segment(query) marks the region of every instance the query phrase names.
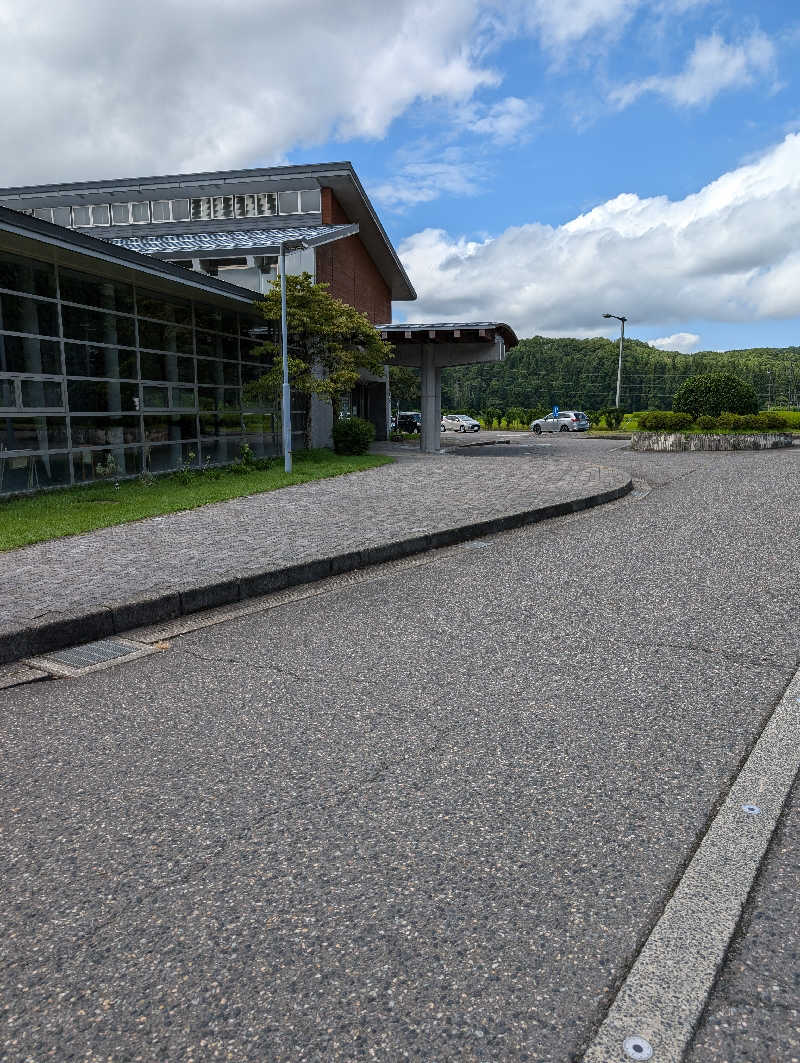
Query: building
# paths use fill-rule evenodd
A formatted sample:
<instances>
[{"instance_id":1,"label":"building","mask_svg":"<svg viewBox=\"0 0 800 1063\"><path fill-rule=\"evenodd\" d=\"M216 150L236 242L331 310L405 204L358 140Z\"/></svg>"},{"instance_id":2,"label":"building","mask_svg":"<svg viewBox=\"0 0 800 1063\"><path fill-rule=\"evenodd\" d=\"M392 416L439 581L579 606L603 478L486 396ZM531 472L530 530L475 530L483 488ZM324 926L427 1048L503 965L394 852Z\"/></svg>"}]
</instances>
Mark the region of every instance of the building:
<instances>
[{"instance_id":1,"label":"building","mask_svg":"<svg viewBox=\"0 0 800 1063\"><path fill-rule=\"evenodd\" d=\"M253 293L264 292L275 276L280 245L286 247L287 273L309 272L315 280L328 282L332 294L362 311L374 324L391 320L392 301L415 299L415 292L351 165L343 163L1 189L0 194L0 425L0 493L92 480L111 454L122 475L180 467L194 453L196 463L232 461L245 441L259 454L281 452L280 424L274 410L250 406L247 385L265 369L252 355L257 345L249 331L263 322L253 310ZM350 399L351 411L374 420L380 438L388 428L385 379L365 377ZM326 404L312 403L310 409L292 410L294 446L301 446L307 428L315 446L329 439L331 414Z\"/></svg>"}]
</instances>

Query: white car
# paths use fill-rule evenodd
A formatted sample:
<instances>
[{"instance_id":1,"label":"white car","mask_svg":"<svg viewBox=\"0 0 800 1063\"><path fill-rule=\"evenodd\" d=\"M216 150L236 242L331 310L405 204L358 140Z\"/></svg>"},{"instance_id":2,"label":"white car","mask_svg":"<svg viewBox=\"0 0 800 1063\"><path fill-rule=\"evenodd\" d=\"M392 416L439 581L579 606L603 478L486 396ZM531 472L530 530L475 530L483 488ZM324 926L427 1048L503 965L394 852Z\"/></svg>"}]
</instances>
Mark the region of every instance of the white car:
<instances>
[{"instance_id":1,"label":"white car","mask_svg":"<svg viewBox=\"0 0 800 1063\"><path fill-rule=\"evenodd\" d=\"M443 431L450 430L464 433L469 431L476 432L480 431L480 423L476 420L468 415L462 414L447 414L442 416L441 429Z\"/></svg>"},{"instance_id":2,"label":"white car","mask_svg":"<svg viewBox=\"0 0 800 1063\"><path fill-rule=\"evenodd\" d=\"M538 435L544 432L576 432L587 431L590 427L590 422L587 416L583 411L567 410L560 410L556 416L549 414L545 417L537 419L530 424L530 430Z\"/></svg>"}]
</instances>

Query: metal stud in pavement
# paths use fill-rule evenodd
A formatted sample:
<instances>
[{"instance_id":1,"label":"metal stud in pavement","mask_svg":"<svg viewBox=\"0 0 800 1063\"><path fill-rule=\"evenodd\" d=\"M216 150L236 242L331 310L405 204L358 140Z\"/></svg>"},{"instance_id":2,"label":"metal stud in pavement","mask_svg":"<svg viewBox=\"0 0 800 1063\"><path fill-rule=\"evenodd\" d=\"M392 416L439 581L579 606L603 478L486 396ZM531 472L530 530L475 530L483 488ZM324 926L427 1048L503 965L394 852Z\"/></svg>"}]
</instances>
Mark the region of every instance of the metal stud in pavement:
<instances>
[{"instance_id":1,"label":"metal stud in pavement","mask_svg":"<svg viewBox=\"0 0 800 1063\"><path fill-rule=\"evenodd\" d=\"M761 808L753 804L742 804L741 807L746 814L754 816L760 814Z\"/></svg>"},{"instance_id":2,"label":"metal stud in pavement","mask_svg":"<svg viewBox=\"0 0 800 1063\"><path fill-rule=\"evenodd\" d=\"M649 1060L653 1055L653 1048L645 1038L635 1035L626 1038L623 1043L623 1048L626 1054L630 1059L637 1060Z\"/></svg>"}]
</instances>

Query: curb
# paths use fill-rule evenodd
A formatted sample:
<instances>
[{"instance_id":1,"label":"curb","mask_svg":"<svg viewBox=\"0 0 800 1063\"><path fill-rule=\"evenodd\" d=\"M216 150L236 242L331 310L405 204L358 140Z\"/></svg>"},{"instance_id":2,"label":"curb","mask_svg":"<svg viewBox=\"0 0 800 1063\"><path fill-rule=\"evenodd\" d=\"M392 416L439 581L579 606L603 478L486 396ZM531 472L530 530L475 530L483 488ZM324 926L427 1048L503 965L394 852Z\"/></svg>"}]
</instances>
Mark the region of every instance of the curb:
<instances>
[{"instance_id":1,"label":"curb","mask_svg":"<svg viewBox=\"0 0 800 1063\"><path fill-rule=\"evenodd\" d=\"M179 589L87 609L65 612L54 619L0 632L0 665L119 634L140 627L175 619L181 616L284 590L288 588L444 547L590 508L619 499L632 491L633 483L630 478L620 486L580 498L464 525L274 569L225 578L208 584L186 584Z\"/></svg>"}]
</instances>

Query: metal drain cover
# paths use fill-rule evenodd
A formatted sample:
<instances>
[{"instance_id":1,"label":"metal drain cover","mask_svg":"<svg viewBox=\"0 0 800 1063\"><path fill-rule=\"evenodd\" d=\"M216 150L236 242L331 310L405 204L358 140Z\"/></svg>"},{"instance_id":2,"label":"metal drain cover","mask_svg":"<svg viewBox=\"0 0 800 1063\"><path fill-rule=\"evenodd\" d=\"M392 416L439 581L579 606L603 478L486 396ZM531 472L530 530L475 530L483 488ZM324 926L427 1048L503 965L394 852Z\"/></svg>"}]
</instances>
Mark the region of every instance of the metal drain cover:
<instances>
[{"instance_id":1,"label":"metal drain cover","mask_svg":"<svg viewBox=\"0 0 800 1063\"><path fill-rule=\"evenodd\" d=\"M109 638L64 649L36 658L30 659L27 663L52 674L63 677L74 677L104 668L124 660L130 660L147 655L167 647L164 643L153 645L117 638Z\"/></svg>"}]
</instances>

